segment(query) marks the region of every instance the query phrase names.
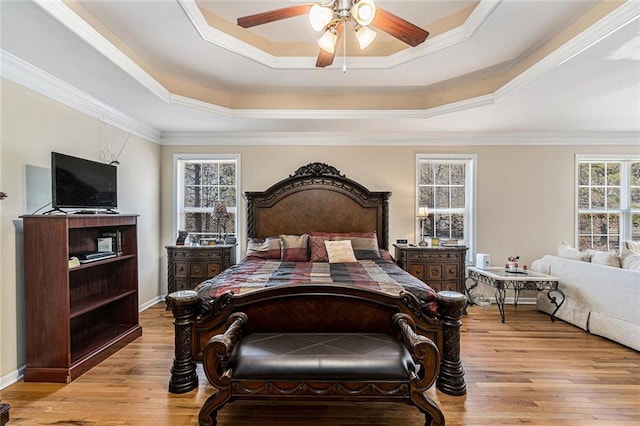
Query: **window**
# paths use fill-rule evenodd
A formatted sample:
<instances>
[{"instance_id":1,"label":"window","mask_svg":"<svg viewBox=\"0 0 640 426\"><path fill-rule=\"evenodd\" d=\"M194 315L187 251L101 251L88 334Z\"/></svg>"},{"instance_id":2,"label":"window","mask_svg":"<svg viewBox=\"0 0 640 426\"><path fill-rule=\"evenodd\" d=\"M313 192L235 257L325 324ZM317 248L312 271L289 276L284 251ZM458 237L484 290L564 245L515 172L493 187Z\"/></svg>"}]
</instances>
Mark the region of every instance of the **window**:
<instances>
[{"instance_id":1,"label":"window","mask_svg":"<svg viewBox=\"0 0 640 426\"><path fill-rule=\"evenodd\" d=\"M631 240L640 240L640 158L591 158L582 156L577 158L577 246L582 250L590 248L600 250L618 250L622 241Z\"/></svg>"},{"instance_id":2,"label":"window","mask_svg":"<svg viewBox=\"0 0 640 426\"><path fill-rule=\"evenodd\" d=\"M220 239L229 236L236 237L237 229L239 174L238 167L239 155L176 155L175 159L176 165L177 184L176 199L177 212L176 229L188 231L192 242L194 237L199 242ZM214 215L214 206L221 201L225 203L228 216L218 220Z\"/></svg>"},{"instance_id":3,"label":"window","mask_svg":"<svg viewBox=\"0 0 640 426\"><path fill-rule=\"evenodd\" d=\"M442 241L451 239L464 240L464 244L470 248L467 253L467 259L471 260L475 255L475 165L476 159L474 155L429 155L419 154L417 158L417 174L416 216L418 208L427 207L430 213L425 223L424 236L436 237ZM418 224L416 234L420 235L421 230Z\"/></svg>"}]
</instances>

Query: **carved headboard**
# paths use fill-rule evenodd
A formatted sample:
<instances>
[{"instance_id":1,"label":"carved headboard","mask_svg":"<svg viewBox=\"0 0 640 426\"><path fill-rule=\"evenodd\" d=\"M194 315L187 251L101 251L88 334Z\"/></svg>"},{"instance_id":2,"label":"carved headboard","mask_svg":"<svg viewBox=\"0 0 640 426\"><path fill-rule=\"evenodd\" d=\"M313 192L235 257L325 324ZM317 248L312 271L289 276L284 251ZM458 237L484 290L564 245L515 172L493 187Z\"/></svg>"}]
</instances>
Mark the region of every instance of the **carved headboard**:
<instances>
[{"instance_id":1,"label":"carved headboard","mask_svg":"<svg viewBox=\"0 0 640 426\"><path fill-rule=\"evenodd\" d=\"M287 178L273 185L264 192L244 192L247 199L247 234L249 238L263 238L285 234L301 234L312 231L331 232L377 232L379 248L388 249L389 232L388 221L389 217L388 202L391 192L371 192L357 182L347 178L334 167L316 162L299 168Z\"/></svg>"}]
</instances>

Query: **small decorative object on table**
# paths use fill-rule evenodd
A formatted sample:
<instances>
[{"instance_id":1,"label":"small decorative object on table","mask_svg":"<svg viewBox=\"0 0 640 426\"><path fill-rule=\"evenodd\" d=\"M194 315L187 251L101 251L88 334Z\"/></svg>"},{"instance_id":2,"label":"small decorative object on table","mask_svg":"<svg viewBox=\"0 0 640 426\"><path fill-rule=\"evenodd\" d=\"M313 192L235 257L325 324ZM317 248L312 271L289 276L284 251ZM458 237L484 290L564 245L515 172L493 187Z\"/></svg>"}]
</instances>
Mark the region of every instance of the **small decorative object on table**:
<instances>
[{"instance_id":1,"label":"small decorative object on table","mask_svg":"<svg viewBox=\"0 0 640 426\"><path fill-rule=\"evenodd\" d=\"M188 235L188 231L180 231L179 229L178 233L178 237L175 245L185 245L185 241Z\"/></svg>"},{"instance_id":2,"label":"small decorative object on table","mask_svg":"<svg viewBox=\"0 0 640 426\"><path fill-rule=\"evenodd\" d=\"M505 269L510 272L515 272L518 270L518 266L519 256L509 256L508 258L508 262L505 266Z\"/></svg>"}]
</instances>

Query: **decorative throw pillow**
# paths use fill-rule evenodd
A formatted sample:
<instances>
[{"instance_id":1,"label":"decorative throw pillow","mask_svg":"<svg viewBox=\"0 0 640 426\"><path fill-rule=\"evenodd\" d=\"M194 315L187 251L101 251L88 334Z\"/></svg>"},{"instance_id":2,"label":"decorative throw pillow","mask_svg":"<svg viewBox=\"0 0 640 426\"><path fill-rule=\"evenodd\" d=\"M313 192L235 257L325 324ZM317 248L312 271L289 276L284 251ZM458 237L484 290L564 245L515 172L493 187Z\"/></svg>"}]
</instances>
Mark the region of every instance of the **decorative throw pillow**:
<instances>
[{"instance_id":1,"label":"decorative throw pillow","mask_svg":"<svg viewBox=\"0 0 640 426\"><path fill-rule=\"evenodd\" d=\"M621 264L620 258L615 251L601 251L589 250L588 252L591 257L591 263L620 268Z\"/></svg>"},{"instance_id":2,"label":"decorative throw pillow","mask_svg":"<svg viewBox=\"0 0 640 426\"><path fill-rule=\"evenodd\" d=\"M346 233L330 232L323 232L313 231L309 233L312 236L321 236L326 237L332 241L349 240L352 242L352 246L356 259L381 259L378 243L377 233L375 231L371 232L350 232Z\"/></svg>"},{"instance_id":3,"label":"decorative throw pillow","mask_svg":"<svg viewBox=\"0 0 640 426\"><path fill-rule=\"evenodd\" d=\"M328 237L320 236L309 236L310 254L310 262L329 262L328 254L324 242L328 240Z\"/></svg>"},{"instance_id":4,"label":"decorative throw pillow","mask_svg":"<svg viewBox=\"0 0 640 426\"><path fill-rule=\"evenodd\" d=\"M574 248L568 243L566 241L562 241L562 243L558 245L557 249L557 253L558 257L561 257L575 260L584 261L589 261L589 254L585 252L579 251L578 249Z\"/></svg>"},{"instance_id":5,"label":"decorative throw pillow","mask_svg":"<svg viewBox=\"0 0 640 426\"><path fill-rule=\"evenodd\" d=\"M265 240L259 239L249 239L247 246L246 258L275 259L281 259L281 245L279 237L269 237Z\"/></svg>"},{"instance_id":6,"label":"decorative throw pillow","mask_svg":"<svg viewBox=\"0 0 640 426\"><path fill-rule=\"evenodd\" d=\"M622 245L621 256L621 267L625 269L635 270L640 271L640 251L636 251L629 248L628 241Z\"/></svg>"},{"instance_id":7,"label":"decorative throw pillow","mask_svg":"<svg viewBox=\"0 0 640 426\"><path fill-rule=\"evenodd\" d=\"M630 251L636 253L640 254L640 241L624 241L622 244L622 248L625 248Z\"/></svg>"},{"instance_id":8,"label":"decorative throw pillow","mask_svg":"<svg viewBox=\"0 0 640 426\"><path fill-rule=\"evenodd\" d=\"M305 262L309 261L308 250L308 234L301 235L280 235L280 238L282 250L282 254L281 259L284 261L298 261Z\"/></svg>"},{"instance_id":9,"label":"decorative throw pillow","mask_svg":"<svg viewBox=\"0 0 640 426\"><path fill-rule=\"evenodd\" d=\"M325 245L327 250L329 261L329 263L350 263L357 262L350 240L344 240L332 241L326 240Z\"/></svg>"}]
</instances>

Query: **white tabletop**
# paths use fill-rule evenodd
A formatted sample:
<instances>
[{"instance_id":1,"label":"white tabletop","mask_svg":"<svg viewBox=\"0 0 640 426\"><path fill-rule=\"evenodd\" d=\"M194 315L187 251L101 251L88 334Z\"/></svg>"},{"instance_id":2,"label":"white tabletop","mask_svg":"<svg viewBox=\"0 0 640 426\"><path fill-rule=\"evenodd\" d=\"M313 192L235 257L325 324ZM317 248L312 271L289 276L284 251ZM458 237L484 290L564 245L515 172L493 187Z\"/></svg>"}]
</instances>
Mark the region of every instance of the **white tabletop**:
<instances>
[{"instance_id":1,"label":"white tabletop","mask_svg":"<svg viewBox=\"0 0 640 426\"><path fill-rule=\"evenodd\" d=\"M558 281L558 278L541 273L528 270L518 269L516 273L507 271L504 267L490 267L489 269L485 269L469 266L467 270L489 277L495 280L512 281Z\"/></svg>"}]
</instances>

